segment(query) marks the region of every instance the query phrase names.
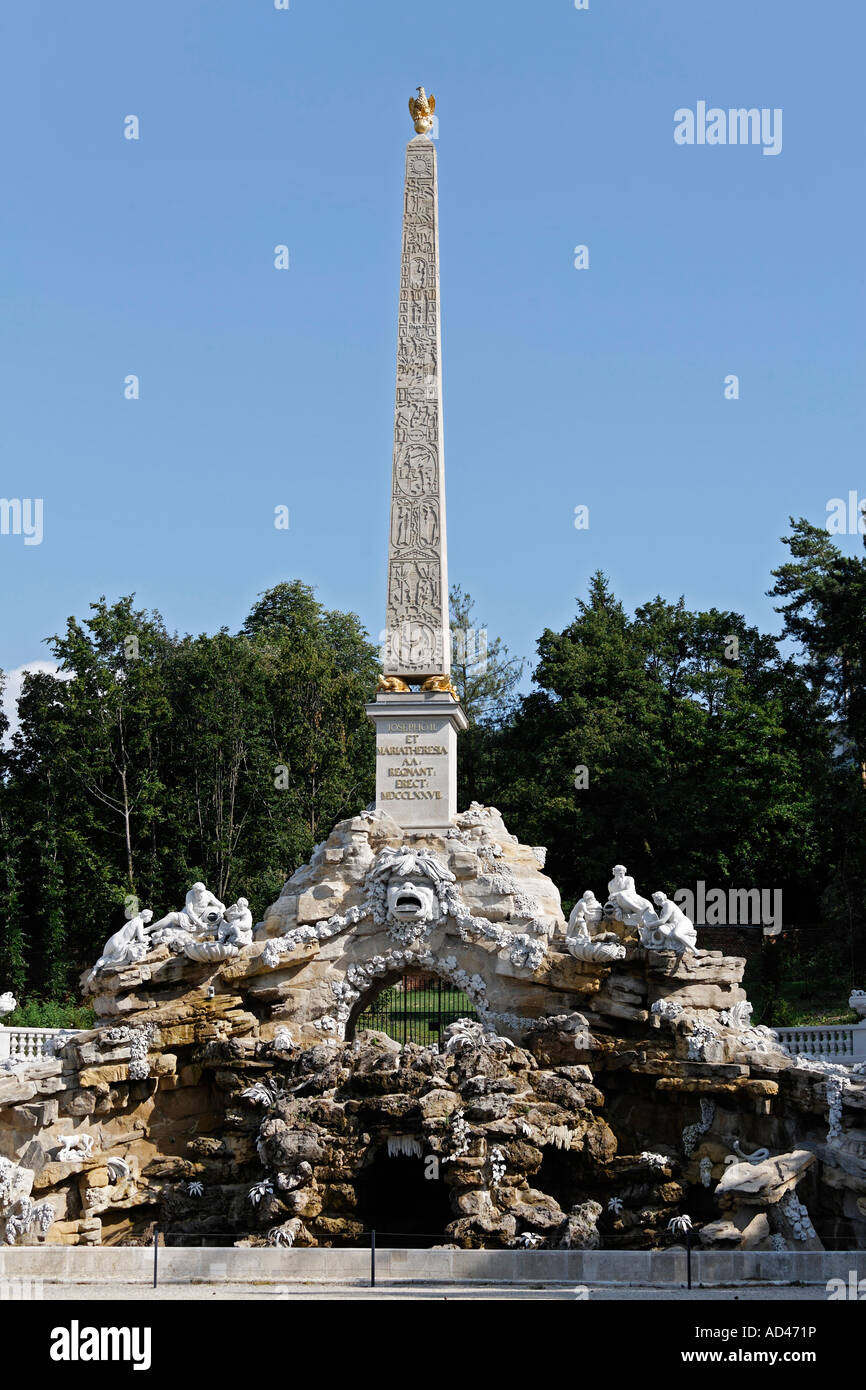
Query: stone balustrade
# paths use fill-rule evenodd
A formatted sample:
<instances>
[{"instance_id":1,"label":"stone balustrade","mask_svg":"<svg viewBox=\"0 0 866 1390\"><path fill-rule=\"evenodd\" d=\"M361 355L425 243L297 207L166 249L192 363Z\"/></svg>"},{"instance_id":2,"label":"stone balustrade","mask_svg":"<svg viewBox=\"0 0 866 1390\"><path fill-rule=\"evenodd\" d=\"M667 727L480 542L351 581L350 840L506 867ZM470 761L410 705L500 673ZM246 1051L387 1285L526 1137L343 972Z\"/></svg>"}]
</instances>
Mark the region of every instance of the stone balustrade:
<instances>
[{"instance_id":1,"label":"stone balustrade","mask_svg":"<svg viewBox=\"0 0 866 1390\"><path fill-rule=\"evenodd\" d=\"M852 1065L866 1061L866 1023L774 1028L784 1046L793 1054L819 1058L830 1061L837 1061L845 1065Z\"/></svg>"},{"instance_id":2,"label":"stone balustrade","mask_svg":"<svg viewBox=\"0 0 866 1390\"><path fill-rule=\"evenodd\" d=\"M51 1055L58 1041L73 1036L81 1030L34 1027L0 1026L0 1062L10 1059L38 1060L44 1056Z\"/></svg>"}]
</instances>

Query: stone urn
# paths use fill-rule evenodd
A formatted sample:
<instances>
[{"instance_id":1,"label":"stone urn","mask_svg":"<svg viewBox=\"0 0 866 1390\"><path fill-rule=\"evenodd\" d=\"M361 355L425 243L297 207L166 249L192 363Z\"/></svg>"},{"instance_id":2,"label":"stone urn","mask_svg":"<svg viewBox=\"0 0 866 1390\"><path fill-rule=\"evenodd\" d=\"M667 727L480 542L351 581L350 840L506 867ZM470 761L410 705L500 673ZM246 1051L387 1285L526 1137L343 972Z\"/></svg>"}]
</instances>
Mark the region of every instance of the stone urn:
<instances>
[{"instance_id":1,"label":"stone urn","mask_svg":"<svg viewBox=\"0 0 866 1390\"><path fill-rule=\"evenodd\" d=\"M848 1001L849 1007L856 1012L861 1020L866 1018L866 991L862 990L853 990Z\"/></svg>"}]
</instances>

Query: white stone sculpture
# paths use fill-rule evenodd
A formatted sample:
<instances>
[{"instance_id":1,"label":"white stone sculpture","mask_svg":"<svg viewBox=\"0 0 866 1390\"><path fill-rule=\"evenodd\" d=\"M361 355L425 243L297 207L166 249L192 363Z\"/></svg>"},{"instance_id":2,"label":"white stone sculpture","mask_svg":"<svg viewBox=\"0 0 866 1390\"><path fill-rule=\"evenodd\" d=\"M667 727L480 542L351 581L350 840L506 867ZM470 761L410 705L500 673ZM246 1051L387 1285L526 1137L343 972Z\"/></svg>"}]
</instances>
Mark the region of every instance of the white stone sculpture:
<instances>
[{"instance_id":1,"label":"white stone sculpture","mask_svg":"<svg viewBox=\"0 0 866 1390\"><path fill-rule=\"evenodd\" d=\"M667 1230L674 1234L685 1235L692 1229L694 1224L691 1218L687 1213L673 1218L668 1222Z\"/></svg>"},{"instance_id":2,"label":"white stone sculpture","mask_svg":"<svg viewBox=\"0 0 866 1390\"><path fill-rule=\"evenodd\" d=\"M678 955L695 950L697 935L693 924L683 911L660 890L653 894L654 909L648 904L642 914L639 935L641 945L652 951L673 951Z\"/></svg>"},{"instance_id":3,"label":"white stone sculpture","mask_svg":"<svg viewBox=\"0 0 866 1390\"><path fill-rule=\"evenodd\" d=\"M574 927L570 918L569 932L566 938L566 949L575 959L590 963L606 963L625 958L626 949L615 933L610 932L602 933L594 938L590 936L586 920L582 917L577 917Z\"/></svg>"},{"instance_id":4,"label":"white stone sculpture","mask_svg":"<svg viewBox=\"0 0 866 1390\"><path fill-rule=\"evenodd\" d=\"M17 1006L17 1001L14 995L10 991L0 995L0 1019L14 1011Z\"/></svg>"},{"instance_id":5,"label":"white stone sculpture","mask_svg":"<svg viewBox=\"0 0 866 1390\"><path fill-rule=\"evenodd\" d=\"M45 1235L55 1221L55 1213L52 1205L47 1202L34 1204L28 1195L14 1202L5 1221L5 1243L14 1246L20 1238L28 1234L35 1224L41 1233Z\"/></svg>"},{"instance_id":6,"label":"white stone sculpture","mask_svg":"<svg viewBox=\"0 0 866 1390\"><path fill-rule=\"evenodd\" d=\"M652 906L650 902L637 893L633 877L629 876L624 865L614 865L613 876L608 885L609 898L604 911L611 916L611 908L619 914L626 925L639 926L641 919L641 914Z\"/></svg>"},{"instance_id":7,"label":"white stone sculpture","mask_svg":"<svg viewBox=\"0 0 866 1390\"><path fill-rule=\"evenodd\" d=\"M127 1025L122 1025L106 1029L104 1035L106 1041L114 1045L128 1042L130 1055L128 1074L130 1080L144 1080L150 1076L150 1064L148 1054L154 1026L149 1024L133 1028Z\"/></svg>"},{"instance_id":8,"label":"white stone sculpture","mask_svg":"<svg viewBox=\"0 0 866 1390\"><path fill-rule=\"evenodd\" d=\"M14 1189L19 1179L19 1167L11 1160L0 1156L0 1207L7 1205L11 1198Z\"/></svg>"},{"instance_id":9,"label":"white stone sculpture","mask_svg":"<svg viewBox=\"0 0 866 1390\"><path fill-rule=\"evenodd\" d=\"M512 935L507 943L509 947L509 958L514 965L533 971L537 970L543 962L546 952L546 943L541 939L534 940L525 934Z\"/></svg>"},{"instance_id":10,"label":"white stone sculpture","mask_svg":"<svg viewBox=\"0 0 866 1390\"><path fill-rule=\"evenodd\" d=\"M130 1058L128 1072L129 1080L144 1080L150 1077L150 1064L148 1055L151 1036L151 1028L149 1024L140 1028L130 1028L128 1036L130 1051Z\"/></svg>"},{"instance_id":11,"label":"white stone sculpture","mask_svg":"<svg viewBox=\"0 0 866 1390\"><path fill-rule=\"evenodd\" d=\"M747 1000L741 1000L720 1014L720 1022L739 1031L745 1031L750 1029L752 1006Z\"/></svg>"},{"instance_id":12,"label":"white stone sculpture","mask_svg":"<svg viewBox=\"0 0 866 1390\"><path fill-rule=\"evenodd\" d=\"M111 1157L106 1160L106 1167L112 1183L128 1178L131 1172L130 1166L127 1161L119 1157Z\"/></svg>"},{"instance_id":13,"label":"white stone sculpture","mask_svg":"<svg viewBox=\"0 0 866 1390\"><path fill-rule=\"evenodd\" d=\"M764 1147L760 1147L750 1153L745 1152L740 1146L739 1141L735 1140L733 1144L734 1153L742 1161L755 1165L765 1162L770 1156L770 1150ZM731 1156L725 1159L726 1164L730 1161L737 1161Z\"/></svg>"},{"instance_id":14,"label":"white stone sculpture","mask_svg":"<svg viewBox=\"0 0 866 1390\"><path fill-rule=\"evenodd\" d=\"M185 940L182 947L184 954L190 959L209 962L232 958L253 941L253 918L246 898L241 897L233 904L224 910L224 914L220 917L216 905L209 908L205 914L208 935L202 939Z\"/></svg>"},{"instance_id":15,"label":"white stone sculpture","mask_svg":"<svg viewBox=\"0 0 866 1390\"><path fill-rule=\"evenodd\" d=\"M507 1166L504 1154L501 1148L495 1146L491 1151L490 1155L491 1177L491 1186L498 1186L507 1171Z\"/></svg>"},{"instance_id":16,"label":"white stone sculpture","mask_svg":"<svg viewBox=\"0 0 866 1390\"><path fill-rule=\"evenodd\" d=\"M296 1174L290 1174L286 1172L278 1172L277 1177L277 1186L280 1191L292 1191L312 1180L313 1172L311 1164L305 1160L298 1165Z\"/></svg>"},{"instance_id":17,"label":"white stone sculpture","mask_svg":"<svg viewBox=\"0 0 866 1390\"><path fill-rule=\"evenodd\" d=\"M482 1044L484 1039L484 1028L478 1021L462 1018L447 1025L443 1033L445 1040L445 1052L448 1053L478 1046Z\"/></svg>"},{"instance_id":18,"label":"white stone sculpture","mask_svg":"<svg viewBox=\"0 0 866 1390\"><path fill-rule=\"evenodd\" d=\"M153 945L168 945L171 950L197 962L210 963L232 958L252 942L253 922L247 898L240 898L227 909L201 882L196 882L186 896L184 909L167 914L151 927L151 937Z\"/></svg>"},{"instance_id":19,"label":"white stone sculpture","mask_svg":"<svg viewBox=\"0 0 866 1390\"><path fill-rule=\"evenodd\" d=\"M827 1139L828 1143L833 1143L841 1137L843 1131L841 1122L843 1103L843 1096L846 1086L846 1079L840 1076L831 1074L826 1077L825 1084L825 1092L828 1104L828 1130Z\"/></svg>"},{"instance_id":20,"label":"white stone sculpture","mask_svg":"<svg viewBox=\"0 0 866 1390\"><path fill-rule=\"evenodd\" d=\"M569 932L576 928L581 919L589 925L596 925L603 919L603 909L592 890L586 890L573 908L568 921L568 928Z\"/></svg>"},{"instance_id":21,"label":"white stone sculpture","mask_svg":"<svg viewBox=\"0 0 866 1390\"><path fill-rule=\"evenodd\" d=\"M567 1125L559 1125L553 1126L546 1131L543 1140L543 1144L551 1144L560 1149L568 1150L571 1146L572 1138L572 1131Z\"/></svg>"},{"instance_id":22,"label":"white stone sculpture","mask_svg":"<svg viewBox=\"0 0 866 1390\"><path fill-rule=\"evenodd\" d=\"M763 1024L742 1029L737 1040L739 1046L742 1050L762 1053L783 1052L788 1051L782 1044L778 1034Z\"/></svg>"},{"instance_id":23,"label":"white stone sculpture","mask_svg":"<svg viewBox=\"0 0 866 1390\"><path fill-rule=\"evenodd\" d=\"M217 939L220 943L241 947L251 944L253 929L253 918L246 898L242 897L226 909L223 919L217 926Z\"/></svg>"},{"instance_id":24,"label":"white stone sculpture","mask_svg":"<svg viewBox=\"0 0 866 1390\"><path fill-rule=\"evenodd\" d=\"M266 1196L273 1195L273 1185L265 1179L253 1185L248 1194L248 1200L255 1206L259 1205Z\"/></svg>"},{"instance_id":25,"label":"white stone sculpture","mask_svg":"<svg viewBox=\"0 0 866 1390\"><path fill-rule=\"evenodd\" d=\"M292 1035L288 1027L282 1026L277 1028L272 1044L274 1051L279 1053L291 1051L295 1045Z\"/></svg>"},{"instance_id":26,"label":"white stone sculpture","mask_svg":"<svg viewBox=\"0 0 866 1390\"><path fill-rule=\"evenodd\" d=\"M793 1235L795 1240L805 1241L816 1236L816 1232L809 1216L807 1208L800 1201L794 1192L790 1192L780 1203L781 1208L791 1225Z\"/></svg>"},{"instance_id":27,"label":"white stone sculpture","mask_svg":"<svg viewBox=\"0 0 866 1390\"><path fill-rule=\"evenodd\" d=\"M455 882L455 877L432 851L402 847L382 850L369 874L369 885L381 903L383 896L385 925L393 938L408 945L417 938L428 935L433 926L443 918L448 908L440 889Z\"/></svg>"},{"instance_id":28,"label":"white stone sculpture","mask_svg":"<svg viewBox=\"0 0 866 1390\"><path fill-rule=\"evenodd\" d=\"M623 1209L623 1202L621 1198L614 1196L609 1199L607 1205L607 1210L612 1213L617 1215L621 1213Z\"/></svg>"},{"instance_id":29,"label":"white stone sculpture","mask_svg":"<svg viewBox=\"0 0 866 1390\"><path fill-rule=\"evenodd\" d=\"M850 994L848 1003L850 1009L856 1012L861 1019L866 1018L866 991L855 989Z\"/></svg>"},{"instance_id":30,"label":"white stone sculpture","mask_svg":"<svg viewBox=\"0 0 866 1390\"><path fill-rule=\"evenodd\" d=\"M197 1198L201 1198L203 1196L204 1188L202 1181L198 1180L190 1180L187 1185L187 1191L189 1196Z\"/></svg>"},{"instance_id":31,"label":"white stone sculpture","mask_svg":"<svg viewBox=\"0 0 866 1390\"><path fill-rule=\"evenodd\" d=\"M81 1161L92 1158L94 1141L93 1136L86 1134L72 1134L59 1137L61 1146L57 1156L58 1162Z\"/></svg>"},{"instance_id":32,"label":"white stone sculpture","mask_svg":"<svg viewBox=\"0 0 866 1390\"><path fill-rule=\"evenodd\" d=\"M213 935L219 922L223 920L226 908L200 881L193 884L186 896L184 908L179 911L169 913L151 926L151 933L155 941L157 933L173 929L187 933L193 937Z\"/></svg>"},{"instance_id":33,"label":"white stone sculpture","mask_svg":"<svg viewBox=\"0 0 866 1390\"><path fill-rule=\"evenodd\" d=\"M238 954L238 948L231 943L208 939L199 940L188 938L178 943L182 952L187 958L197 962L205 963L216 962L232 958Z\"/></svg>"},{"instance_id":34,"label":"white stone sculpture","mask_svg":"<svg viewBox=\"0 0 866 1390\"><path fill-rule=\"evenodd\" d=\"M679 1015L683 1013L683 1006L675 1001L670 999L659 999L652 1004L650 1013L668 1022L673 1022Z\"/></svg>"},{"instance_id":35,"label":"white stone sculpture","mask_svg":"<svg viewBox=\"0 0 866 1390\"><path fill-rule=\"evenodd\" d=\"M99 958L92 969L89 979L93 979L99 972L109 967L120 968L137 963L145 957L151 948L151 943L147 929L153 915L152 910L144 909L130 919L108 939Z\"/></svg>"},{"instance_id":36,"label":"white stone sculpture","mask_svg":"<svg viewBox=\"0 0 866 1390\"><path fill-rule=\"evenodd\" d=\"M712 1182L712 1171L713 1167L712 1160L707 1156L703 1156L700 1160L699 1169L701 1182L704 1187L709 1187Z\"/></svg>"},{"instance_id":37,"label":"white stone sculpture","mask_svg":"<svg viewBox=\"0 0 866 1390\"><path fill-rule=\"evenodd\" d=\"M471 1134L462 1109L458 1109L451 1115L451 1152L443 1157L443 1163L453 1161L467 1154L470 1146Z\"/></svg>"},{"instance_id":38,"label":"white stone sculpture","mask_svg":"<svg viewBox=\"0 0 866 1390\"><path fill-rule=\"evenodd\" d=\"M267 1081L259 1081L241 1092L241 1098L248 1100L254 1104L272 1108L285 1094L284 1089L275 1080L271 1079Z\"/></svg>"},{"instance_id":39,"label":"white stone sculpture","mask_svg":"<svg viewBox=\"0 0 866 1390\"><path fill-rule=\"evenodd\" d=\"M6 1158L0 1158L0 1218L5 1224L5 1239L8 1244L15 1244L19 1236L28 1231L32 1222L34 1209L30 1195L34 1174L31 1170L26 1169Z\"/></svg>"},{"instance_id":40,"label":"white stone sculpture","mask_svg":"<svg viewBox=\"0 0 866 1390\"><path fill-rule=\"evenodd\" d=\"M404 1135L392 1135L387 1137L387 1149L388 1157L398 1157L421 1158L423 1154L423 1148L420 1141L412 1137Z\"/></svg>"},{"instance_id":41,"label":"white stone sculpture","mask_svg":"<svg viewBox=\"0 0 866 1390\"><path fill-rule=\"evenodd\" d=\"M707 1050L719 1042L719 1034L713 1027L708 1024L696 1022L689 1033L687 1033L687 1058L691 1061L708 1061Z\"/></svg>"},{"instance_id":42,"label":"white stone sculpture","mask_svg":"<svg viewBox=\"0 0 866 1390\"><path fill-rule=\"evenodd\" d=\"M682 1139L684 1153L689 1157L692 1153L700 1136L708 1132L712 1125L715 1115L715 1103L711 1098L701 1097L700 1101L701 1121L686 1126L683 1131Z\"/></svg>"}]
</instances>

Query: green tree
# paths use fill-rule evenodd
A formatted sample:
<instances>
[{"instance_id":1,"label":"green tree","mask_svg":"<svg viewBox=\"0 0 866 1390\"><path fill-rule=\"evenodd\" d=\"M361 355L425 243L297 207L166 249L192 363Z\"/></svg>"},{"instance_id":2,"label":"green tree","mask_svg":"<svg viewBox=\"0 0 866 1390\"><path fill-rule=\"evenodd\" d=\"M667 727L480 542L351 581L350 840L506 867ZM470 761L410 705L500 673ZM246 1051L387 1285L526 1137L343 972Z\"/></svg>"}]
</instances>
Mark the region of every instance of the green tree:
<instances>
[{"instance_id":1,"label":"green tree","mask_svg":"<svg viewBox=\"0 0 866 1390\"><path fill-rule=\"evenodd\" d=\"M27 939L20 882L20 854L21 838L13 817L9 783L10 757L5 745L9 734L9 722L4 712L2 702L6 684L4 673L0 670L0 925L0 992L10 988L17 994L24 988L27 975L26 957Z\"/></svg>"},{"instance_id":2,"label":"green tree","mask_svg":"<svg viewBox=\"0 0 866 1390\"><path fill-rule=\"evenodd\" d=\"M323 610L306 584L280 584L260 597L240 632L170 638L159 615L134 609L132 597L95 603L86 622L70 618L64 633L50 640L63 679L38 671L27 676L19 705L20 727L4 759L0 781L0 961L12 985L59 999L75 985L79 972L92 962L130 897L162 913L178 904L192 880L203 877L225 901L244 893L258 913L276 896L282 883L335 821L358 811L373 798L375 738L363 710L376 685L377 655L355 615Z\"/></svg>"},{"instance_id":3,"label":"green tree","mask_svg":"<svg viewBox=\"0 0 866 1390\"><path fill-rule=\"evenodd\" d=\"M783 616L786 634L801 644L811 678L820 686L839 725L843 756L856 762L862 783L866 788L866 557L844 556L826 531L803 519L791 520L793 534L785 539L793 558L772 572L776 582L770 594L785 600L776 608Z\"/></svg>"},{"instance_id":4,"label":"green tree","mask_svg":"<svg viewBox=\"0 0 866 1390\"><path fill-rule=\"evenodd\" d=\"M833 756L820 783L822 824L828 842L823 907L828 919L844 928L847 938L852 984L866 965L866 905L862 889L866 874L866 556L844 556L827 532L804 519L791 518L792 534L785 539L793 558L772 572L776 582L770 593L783 601L777 606L784 619L785 633L801 646L805 671L826 712L833 741Z\"/></svg>"},{"instance_id":5,"label":"green tree","mask_svg":"<svg viewBox=\"0 0 866 1390\"><path fill-rule=\"evenodd\" d=\"M568 900L607 881L614 860L622 860L643 884L670 892L701 879L716 885L788 887L790 902L804 911L821 845L816 829L816 788L811 776L827 747L814 697L793 663L780 659L776 640L747 625L741 615L719 609L697 614L657 597L629 617L602 574L594 575L574 621L561 634L547 630L539 640L533 690L499 734L479 778L488 799L495 799L520 838L549 846L549 869Z\"/></svg>"}]
</instances>

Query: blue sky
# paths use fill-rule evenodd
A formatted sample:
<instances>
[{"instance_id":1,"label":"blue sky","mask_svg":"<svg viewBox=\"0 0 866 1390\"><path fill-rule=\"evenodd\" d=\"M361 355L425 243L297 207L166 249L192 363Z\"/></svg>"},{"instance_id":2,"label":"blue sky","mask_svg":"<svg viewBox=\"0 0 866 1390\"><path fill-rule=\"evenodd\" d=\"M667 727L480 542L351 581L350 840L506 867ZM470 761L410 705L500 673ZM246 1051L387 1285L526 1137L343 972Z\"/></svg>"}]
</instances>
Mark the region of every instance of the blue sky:
<instances>
[{"instance_id":1,"label":"blue sky","mask_svg":"<svg viewBox=\"0 0 866 1390\"><path fill-rule=\"evenodd\" d=\"M383 626L404 144L413 135L406 101L421 82L438 97L446 469L451 577L477 598L479 616L519 654L531 655L541 629L567 623L593 569L602 567L629 608L658 594L697 606L730 606L772 630L778 623L766 594L790 512L823 523L829 497L866 494L863 289L864 131L861 70L866 28L863 0L726 0L592 0L584 13L569 0L443 0L423 8L392 0L295 0L282 12L269 0L90 0L86 6L31 0L5 8L1 24L3 195L0 205L0 497L44 498L43 544L0 535L0 668L48 657L42 641L98 596L132 592L180 632L239 626L259 591L290 577L313 584L325 605L357 611L373 635ZM675 110L707 104L783 109L783 150L774 158L755 147L679 147L673 140ZM273 269L275 244L290 247L290 270ZM141 399L124 400L124 378L139 375ZM740 400L724 399L726 374L740 376ZM140 140L123 139L126 115L140 117ZM589 246L590 268L574 270L574 245ZM273 528L275 506L290 507L290 530ZM572 524L579 504L591 509L588 531Z\"/></svg>"}]
</instances>

